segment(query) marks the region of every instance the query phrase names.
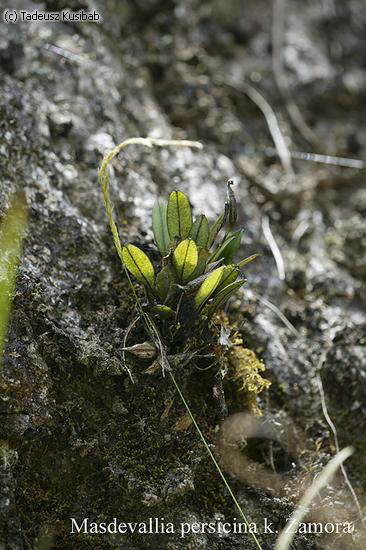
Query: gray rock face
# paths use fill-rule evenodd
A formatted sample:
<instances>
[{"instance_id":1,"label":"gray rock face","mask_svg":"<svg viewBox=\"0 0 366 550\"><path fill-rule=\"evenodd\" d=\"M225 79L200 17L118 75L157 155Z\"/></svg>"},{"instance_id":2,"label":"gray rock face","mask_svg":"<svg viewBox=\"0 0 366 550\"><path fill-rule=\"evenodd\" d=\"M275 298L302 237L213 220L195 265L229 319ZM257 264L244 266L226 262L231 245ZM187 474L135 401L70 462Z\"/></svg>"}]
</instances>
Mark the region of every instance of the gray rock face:
<instances>
[{"instance_id":1,"label":"gray rock face","mask_svg":"<svg viewBox=\"0 0 366 550\"><path fill-rule=\"evenodd\" d=\"M248 266L243 294L231 302L232 318L240 324L246 345L264 359L272 386L260 400L265 420L284 438L293 429L293 449L249 443L246 450L256 465L275 468L285 481L281 494L226 474L247 516L261 528L265 517L280 530L303 489L334 453L334 439L322 411L316 375L321 375L329 412L337 428L340 446L353 445L356 451L348 463L349 476L363 507L365 503L365 315L366 195L363 171L294 161L295 174L285 174L276 158L264 152L273 145L262 113L241 90L243 79L261 91L277 114L283 131L293 150L313 149L291 124L284 100L275 87L270 56L270 2L156 0L129 2L68 2L71 9L95 9L102 15L101 23L24 22L0 27L0 215L4 214L11 192L24 188L29 206L29 223L17 284L0 387L0 443L2 460L0 474L0 550L42 549L177 548L246 549L257 548L250 535L190 533L182 540L179 523L208 522L238 517L229 496L192 427L176 431L185 411L167 378L145 375L146 364L135 366L137 383L133 386L123 370L120 347L125 331L135 314L135 305L114 249L98 187L97 169L104 153L129 136L200 139L204 150L149 150L132 146L112 163L110 180L121 235L152 251L150 216L155 197L179 188L190 196L194 208L213 218L225 201L226 179L235 177L241 224L245 227L243 257L260 251L261 257ZM318 153L365 158L365 104L363 94L366 72L361 53L365 51L364 2L322 2L317 6L289 1L283 56L291 93L318 139ZM356 540L297 534L295 548L363 548L364 534L352 498L340 476L323 499L327 515L355 520ZM213 443L220 413L210 374L190 369L179 373L180 382L207 438ZM175 524L175 534L71 534L71 517L98 522L144 522L156 517ZM280 249L285 267L285 280L281 280L262 228L264 216L269 216L271 230ZM275 543L276 533L257 536L267 548ZM64 2L46 2L49 12L65 8ZM15 2L14 9L36 9L32 2ZM228 402L229 413L238 411Z\"/></svg>"}]
</instances>

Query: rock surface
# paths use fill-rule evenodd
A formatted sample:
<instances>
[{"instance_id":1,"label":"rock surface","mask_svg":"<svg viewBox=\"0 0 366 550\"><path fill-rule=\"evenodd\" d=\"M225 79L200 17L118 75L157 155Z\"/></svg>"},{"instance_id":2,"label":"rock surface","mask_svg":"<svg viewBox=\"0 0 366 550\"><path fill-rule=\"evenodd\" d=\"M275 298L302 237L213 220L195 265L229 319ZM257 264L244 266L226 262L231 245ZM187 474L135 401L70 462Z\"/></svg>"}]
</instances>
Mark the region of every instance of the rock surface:
<instances>
[{"instance_id":1,"label":"rock surface","mask_svg":"<svg viewBox=\"0 0 366 550\"><path fill-rule=\"evenodd\" d=\"M321 375L327 407L338 431L339 446L352 445L356 450L346 467L362 507L366 501L365 478L366 365L365 326L366 189L364 171L294 160L294 174L285 173L276 157L265 152L273 146L264 117L242 88L244 80L263 94L277 114L281 128L292 149L357 158L366 158L364 86L366 71L362 56L366 46L364 1L301 3L289 0L283 56L291 94L318 140L309 144L292 124L285 102L275 85L271 57L271 3L265 1L153 0L72 2L72 9L95 9L103 16L100 23L24 22L0 27L0 207L2 215L14 190L26 190L30 219L18 280L1 384L0 550L59 548L63 549L256 549L251 535L189 534L118 535L110 534L70 535L70 517L95 521L148 521L149 517L165 518L165 522L204 522L237 517L229 496L192 426L182 420L186 411L166 378L143 375L144 365L136 371L137 384L132 385L123 370L120 349L124 332L134 315L134 303L112 243L97 181L97 168L104 153L129 136L199 139L204 150L149 150L132 146L114 162L111 177L113 196L122 234L145 247L151 244L150 212L156 195L166 196L175 186L188 193L194 206L213 218L224 202L226 179L235 177L241 223L245 228L243 258L259 251L262 257L248 267L244 293L231 303L232 315L241 325L246 345L264 359L272 385L260 401L266 422L275 427L289 448L247 445L253 461L269 468L274 465L285 481L281 493L227 474L246 515L261 527L265 517L280 530L303 489L335 454L334 438L322 411L317 375ZM341 475L323 499L333 520L346 508L346 518L355 521L357 535L337 538L297 534L293 548L363 548L365 541L357 510ZM213 444L220 417L209 376L198 372L181 373L179 379L206 436ZM282 281L262 229L266 219L282 254L286 277ZM275 543L276 534L257 535L268 549ZM48 11L64 9L64 2L48 1ZM13 8L36 9L34 3L17 1ZM295 439L285 436L292 425Z\"/></svg>"}]
</instances>

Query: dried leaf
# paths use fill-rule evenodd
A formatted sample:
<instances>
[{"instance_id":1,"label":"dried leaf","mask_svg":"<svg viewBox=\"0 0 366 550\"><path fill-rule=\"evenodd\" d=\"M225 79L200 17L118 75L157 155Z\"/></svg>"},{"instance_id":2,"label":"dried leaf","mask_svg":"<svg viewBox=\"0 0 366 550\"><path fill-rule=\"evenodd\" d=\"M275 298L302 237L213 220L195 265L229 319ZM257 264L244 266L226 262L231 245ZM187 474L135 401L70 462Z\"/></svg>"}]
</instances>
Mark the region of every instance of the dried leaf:
<instances>
[{"instance_id":1,"label":"dried leaf","mask_svg":"<svg viewBox=\"0 0 366 550\"><path fill-rule=\"evenodd\" d=\"M200 215L195 221L191 229L190 233L190 237L196 242L197 246L204 248L206 248L209 237L209 226L208 221L205 215Z\"/></svg>"},{"instance_id":2,"label":"dried leaf","mask_svg":"<svg viewBox=\"0 0 366 550\"><path fill-rule=\"evenodd\" d=\"M128 244L122 248L122 256L124 264L130 272L139 282L152 288L153 288L154 284L154 269L151 262L145 253L140 249L132 244Z\"/></svg>"},{"instance_id":3,"label":"dried leaf","mask_svg":"<svg viewBox=\"0 0 366 550\"><path fill-rule=\"evenodd\" d=\"M156 359L144 372L144 373L149 375L153 375L162 370L162 366L158 359Z\"/></svg>"},{"instance_id":4,"label":"dried leaf","mask_svg":"<svg viewBox=\"0 0 366 550\"><path fill-rule=\"evenodd\" d=\"M189 414L188 413L178 419L173 429L174 432L183 432L187 430L191 425L192 424L192 420Z\"/></svg>"},{"instance_id":5,"label":"dried leaf","mask_svg":"<svg viewBox=\"0 0 366 550\"><path fill-rule=\"evenodd\" d=\"M142 343L136 344L132 346L122 348L122 351L127 351L143 359L152 359L156 356L157 352L156 347L152 344L149 342L144 342Z\"/></svg>"},{"instance_id":6,"label":"dried leaf","mask_svg":"<svg viewBox=\"0 0 366 550\"><path fill-rule=\"evenodd\" d=\"M204 304L210 297L217 287L221 280L224 271L224 267L219 267L209 275L209 277L203 282L196 295L195 300L196 307L199 308L203 306Z\"/></svg>"},{"instance_id":7,"label":"dried leaf","mask_svg":"<svg viewBox=\"0 0 366 550\"><path fill-rule=\"evenodd\" d=\"M167 208L167 226L171 241L177 237L183 240L187 238L192 227L192 214L190 205L187 196L180 191L173 191L169 197Z\"/></svg>"},{"instance_id":8,"label":"dried leaf","mask_svg":"<svg viewBox=\"0 0 366 550\"><path fill-rule=\"evenodd\" d=\"M161 199L157 199L155 202L152 213L152 225L154 236L155 241L158 248L162 256L166 256L169 250L170 240L167 224L167 202Z\"/></svg>"},{"instance_id":9,"label":"dried leaf","mask_svg":"<svg viewBox=\"0 0 366 550\"><path fill-rule=\"evenodd\" d=\"M193 273L196 268L198 261L198 252L197 247L195 243L192 239L185 239L178 245L173 254L173 262L177 272L179 280L183 283L186 282Z\"/></svg>"}]
</instances>

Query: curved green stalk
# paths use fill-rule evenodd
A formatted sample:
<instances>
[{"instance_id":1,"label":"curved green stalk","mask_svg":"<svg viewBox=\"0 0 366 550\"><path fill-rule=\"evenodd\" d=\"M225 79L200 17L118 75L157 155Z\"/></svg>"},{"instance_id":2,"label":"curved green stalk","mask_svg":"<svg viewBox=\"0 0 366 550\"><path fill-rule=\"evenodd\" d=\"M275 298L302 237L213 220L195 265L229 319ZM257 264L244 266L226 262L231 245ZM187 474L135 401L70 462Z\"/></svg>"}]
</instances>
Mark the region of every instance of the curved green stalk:
<instances>
[{"instance_id":1,"label":"curved green stalk","mask_svg":"<svg viewBox=\"0 0 366 550\"><path fill-rule=\"evenodd\" d=\"M113 208L110 200L108 178L108 165L116 155L118 155L127 145L138 144L146 146L150 148L154 146L163 147L169 146L188 147L202 149L202 144L196 141L182 140L172 140L136 137L127 139L115 147L103 158L99 172L99 176L100 184L103 196L104 204L108 217L109 223L113 236L116 249L119 256L123 264L122 253L122 249L117 227L113 218Z\"/></svg>"},{"instance_id":2,"label":"curved green stalk","mask_svg":"<svg viewBox=\"0 0 366 550\"><path fill-rule=\"evenodd\" d=\"M117 227L113 217L113 207L110 198L108 178L108 166L112 159L128 145L137 144L143 145L151 148L152 146L163 147L169 146L188 147L202 149L202 144L196 141L182 140L171 140L150 138L134 137L125 140L114 148L103 158L99 172L99 180L105 208L113 236L115 247L121 261L131 289L147 329L153 341L157 343L163 364L163 374L164 372L164 366L169 367L166 357L166 354L159 335L158 330L151 318L144 312L129 274L123 261L122 248Z\"/></svg>"}]
</instances>

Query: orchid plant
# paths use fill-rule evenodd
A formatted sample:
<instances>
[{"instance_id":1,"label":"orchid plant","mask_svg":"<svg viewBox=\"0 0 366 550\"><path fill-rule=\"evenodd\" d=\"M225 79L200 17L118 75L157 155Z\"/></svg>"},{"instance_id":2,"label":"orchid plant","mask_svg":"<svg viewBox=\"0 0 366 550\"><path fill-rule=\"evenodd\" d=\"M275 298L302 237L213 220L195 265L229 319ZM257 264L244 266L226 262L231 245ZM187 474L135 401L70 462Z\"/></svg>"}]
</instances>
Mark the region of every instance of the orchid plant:
<instances>
[{"instance_id":1,"label":"orchid plant","mask_svg":"<svg viewBox=\"0 0 366 550\"><path fill-rule=\"evenodd\" d=\"M183 192L176 190L171 193L167 201L157 199L152 210L152 226L155 243L160 254L160 264L156 269L148 256L139 248L133 244L125 244L122 249L122 258L125 266L135 279L144 286L151 310L160 320L174 319L171 332L175 335L179 332L180 336L192 330L202 330L218 310L246 281L242 270L245 265L254 259L256 254L234 264L234 258L240 246L242 231L233 231L237 216L236 200L232 189L233 181L228 180L228 196L224 211L210 227L207 217L203 214L198 215L193 222L192 211L188 197ZM217 243L219 232L224 230L224 237Z\"/></svg>"}]
</instances>

